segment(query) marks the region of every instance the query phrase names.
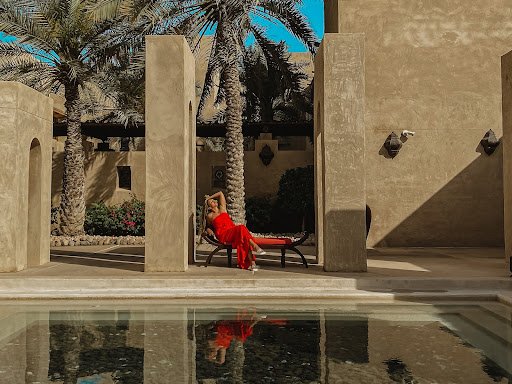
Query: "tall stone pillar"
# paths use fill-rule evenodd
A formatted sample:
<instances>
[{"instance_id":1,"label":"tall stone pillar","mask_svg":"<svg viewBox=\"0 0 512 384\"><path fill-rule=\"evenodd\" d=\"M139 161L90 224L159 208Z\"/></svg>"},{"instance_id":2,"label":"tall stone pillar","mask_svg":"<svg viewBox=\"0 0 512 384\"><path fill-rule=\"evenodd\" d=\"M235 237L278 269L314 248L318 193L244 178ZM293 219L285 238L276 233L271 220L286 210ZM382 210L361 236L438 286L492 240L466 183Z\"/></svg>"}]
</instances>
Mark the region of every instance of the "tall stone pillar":
<instances>
[{"instance_id":1,"label":"tall stone pillar","mask_svg":"<svg viewBox=\"0 0 512 384\"><path fill-rule=\"evenodd\" d=\"M365 87L364 66L364 34L328 34L324 38L316 57L315 64L315 137L316 179L317 239L319 259L324 265L325 271L362 272L367 270L366 237L365 127L364 120Z\"/></svg>"},{"instance_id":2,"label":"tall stone pillar","mask_svg":"<svg viewBox=\"0 0 512 384\"><path fill-rule=\"evenodd\" d=\"M502 141L503 149L503 170L504 202L504 225L505 253L506 263L510 269L510 257L512 257L512 51L503 56L501 61L502 79L502 103L503 135Z\"/></svg>"},{"instance_id":3,"label":"tall stone pillar","mask_svg":"<svg viewBox=\"0 0 512 384\"><path fill-rule=\"evenodd\" d=\"M53 100L28 87L16 82L0 82L0 250L0 272L20 271L29 266L38 266L50 261L50 227L52 150Z\"/></svg>"},{"instance_id":4,"label":"tall stone pillar","mask_svg":"<svg viewBox=\"0 0 512 384\"><path fill-rule=\"evenodd\" d=\"M145 271L164 272L186 271L195 251L194 243L195 223L195 61L187 42L183 36L147 36L146 42L146 222Z\"/></svg>"}]
</instances>

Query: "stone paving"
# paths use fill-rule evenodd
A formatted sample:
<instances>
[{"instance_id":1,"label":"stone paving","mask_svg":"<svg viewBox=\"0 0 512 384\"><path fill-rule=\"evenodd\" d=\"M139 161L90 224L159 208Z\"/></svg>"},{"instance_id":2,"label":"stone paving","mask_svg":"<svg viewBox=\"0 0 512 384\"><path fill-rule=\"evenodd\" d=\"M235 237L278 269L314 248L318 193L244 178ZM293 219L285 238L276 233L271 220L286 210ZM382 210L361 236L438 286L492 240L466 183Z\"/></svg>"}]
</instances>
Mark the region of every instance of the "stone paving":
<instances>
[{"instance_id":1,"label":"stone paving","mask_svg":"<svg viewBox=\"0 0 512 384\"><path fill-rule=\"evenodd\" d=\"M27 298L120 297L124 298L151 297L192 297L197 298L218 297L300 297L304 298L353 296L360 298L378 295L425 296L438 296L454 294L465 297L496 299L498 294L510 294L512 290L512 279L506 265L502 248L385 248L368 250L368 273L340 273L324 272L321 266L315 265L314 247L301 247L310 262L310 268L304 268L298 259L291 256L284 269L280 268L279 255L271 252L258 261L262 269L255 273L227 266L227 257L223 255L214 258L211 266L205 269L204 264L209 248L203 244L198 251L198 262L182 273L144 273L144 248L135 246L111 246L67 247L51 248L51 263L16 273L0 273L0 298Z\"/></svg>"},{"instance_id":2,"label":"stone paving","mask_svg":"<svg viewBox=\"0 0 512 384\"><path fill-rule=\"evenodd\" d=\"M307 277L387 277L454 278L507 278L511 273L507 270L502 248L381 248L368 250L368 273L342 273L324 272L320 266L314 264L315 256L314 247L300 247L310 263L310 268L306 269L300 263L299 259L290 254L285 269L280 268L278 252L269 252L268 256L257 259L261 269L255 275L276 278L298 276L294 278ZM72 277L124 276L148 278L152 276L179 278L185 278L193 276L216 277L236 277L253 276L252 273L235 268L227 269L227 259L225 254L213 258L211 267L204 268L204 263L209 249L207 245L200 245L198 252L198 262L190 267L186 273L142 273L144 269L144 247L136 246L107 246L65 247L51 248L51 262L43 266L26 270L21 272L0 274L0 278L34 276L43 277L47 276Z\"/></svg>"}]
</instances>

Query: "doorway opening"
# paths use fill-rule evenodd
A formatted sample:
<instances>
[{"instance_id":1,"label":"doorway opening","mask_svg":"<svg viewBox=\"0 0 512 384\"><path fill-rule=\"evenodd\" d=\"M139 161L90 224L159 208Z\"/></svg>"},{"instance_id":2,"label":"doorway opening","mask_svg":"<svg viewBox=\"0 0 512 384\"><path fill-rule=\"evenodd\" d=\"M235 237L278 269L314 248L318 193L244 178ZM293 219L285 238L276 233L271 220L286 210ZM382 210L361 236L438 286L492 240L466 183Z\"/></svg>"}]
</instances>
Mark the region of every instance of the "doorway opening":
<instances>
[{"instance_id":1,"label":"doorway opening","mask_svg":"<svg viewBox=\"0 0 512 384\"><path fill-rule=\"evenodd\" d=\"M41 251L40 249L41 245L41 208L42 200L41 202L42 158L41 146L38 139L34 138L31 143L30 148L29 160L28 191L28 213L27 236L27 262L28 266L36 266L40 265Z\"/></svg>"}]
</instances>

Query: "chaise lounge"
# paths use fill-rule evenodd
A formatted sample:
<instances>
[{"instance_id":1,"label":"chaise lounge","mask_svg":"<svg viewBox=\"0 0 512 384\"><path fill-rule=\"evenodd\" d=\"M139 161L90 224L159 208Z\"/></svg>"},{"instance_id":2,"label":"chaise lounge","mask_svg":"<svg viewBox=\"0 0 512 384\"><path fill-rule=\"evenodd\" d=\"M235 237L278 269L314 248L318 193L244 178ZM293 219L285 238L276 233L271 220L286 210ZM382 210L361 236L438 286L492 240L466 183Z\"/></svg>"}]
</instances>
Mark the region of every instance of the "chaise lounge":
<instances>
[{"instance_id":1,"label":"chaise lounge","mask_svg":"<svg viewBox=\"0 0 512 384\"><path fill-rule=\"evenodd\" d=\"M284 268L286 260L285 258L287 250L293 251L301 257L303 265L308 268L307 262L303 254L296 247L302 244L307 240L309 233L305 232L300 239L293 241L288 238L254 238L255 242L263 249L279 249L281 252L281 267ZM215 255L220 251L224 249L227 251L228 259L228 267L232 268L232 255L233 249L231 245L219 242L216 238L208 236L206 233L202 233L202 238L205 239L207 243L216 247L209 255L206 261L206 267L210 264L213 257Z\"/></svg>"}]
</instances>

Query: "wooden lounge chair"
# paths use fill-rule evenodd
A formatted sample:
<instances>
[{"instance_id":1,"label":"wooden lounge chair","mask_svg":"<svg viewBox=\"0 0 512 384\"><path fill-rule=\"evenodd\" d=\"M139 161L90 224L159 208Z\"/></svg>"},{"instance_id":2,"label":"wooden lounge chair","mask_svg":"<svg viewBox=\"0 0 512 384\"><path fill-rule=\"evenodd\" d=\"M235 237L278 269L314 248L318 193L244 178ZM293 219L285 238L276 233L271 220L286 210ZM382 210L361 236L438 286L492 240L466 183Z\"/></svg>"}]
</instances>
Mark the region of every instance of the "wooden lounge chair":
<instances>
[{"instance_id":1,"label":"wooden lounge chair","mask_svg":"<svg viewBox=\"0 0 512 384\"><path fill-rule=\"evenodd\" d=\"M287 238L255 238L255 242L263 249L279 249L281 252L281 267L285 268L285 258L287 250L293 251L301 257L303 265L308 268L307 262L304 256L296 247L304 243L310 234L306 231L301 238L295 241ZM232 255L233 249L230 244L224 244L220 242L215 238L208 236L205 232L202 235L206 242L216 247L209 255L206 261L206 266L210 265L212 257L221 250L225 249L227 251L228 259L228 266L232 268Z\"/></svg>"}]
</instances>

